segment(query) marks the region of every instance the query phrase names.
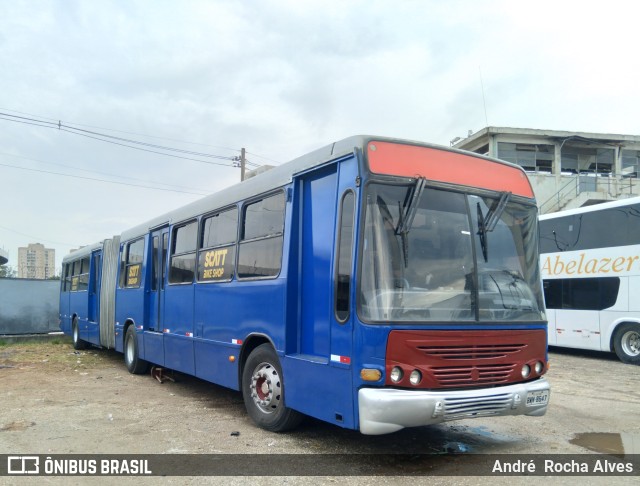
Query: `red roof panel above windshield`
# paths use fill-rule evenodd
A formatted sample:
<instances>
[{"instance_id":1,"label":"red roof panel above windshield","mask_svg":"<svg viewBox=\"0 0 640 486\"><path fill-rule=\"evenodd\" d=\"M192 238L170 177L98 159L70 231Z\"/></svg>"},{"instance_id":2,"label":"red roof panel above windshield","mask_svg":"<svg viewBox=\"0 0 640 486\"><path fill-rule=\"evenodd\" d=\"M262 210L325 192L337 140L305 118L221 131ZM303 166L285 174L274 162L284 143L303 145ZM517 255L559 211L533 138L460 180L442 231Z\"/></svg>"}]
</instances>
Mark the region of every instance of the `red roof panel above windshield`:
<instances>
[{"instance_id":1,"label":"red roof panel above windshield","mask_svg":"<svg viewBox=\"0 0 640 486\"><path fill-rule=\"evenodd\" d=\"M372 173L412 177L422 177L432 181L445 182L503 192L510 192L514 194L530 198L534 197L533 191L526 175L521 169L505 164L481 158L440 149L386 142L372 141L367 147L369 167Z\"/></svg>"}]
</instances>

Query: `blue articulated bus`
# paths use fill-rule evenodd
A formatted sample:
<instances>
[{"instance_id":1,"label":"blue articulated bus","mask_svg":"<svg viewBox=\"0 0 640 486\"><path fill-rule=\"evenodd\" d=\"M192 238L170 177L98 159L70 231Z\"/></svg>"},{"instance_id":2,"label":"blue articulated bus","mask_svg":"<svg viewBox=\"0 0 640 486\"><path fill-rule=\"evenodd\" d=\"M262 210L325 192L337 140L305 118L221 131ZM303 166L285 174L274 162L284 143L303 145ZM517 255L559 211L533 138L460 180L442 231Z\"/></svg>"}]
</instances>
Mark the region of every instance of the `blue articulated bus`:
<instances>
[{"instance_id":1,"label":"blue articulated bus","mask_svg":"<svg viewBox=\"0 0 640 486\"><path fill-rule=\"evenodd\" d=\"M72 337L76 349L90 344L121 351L130 373L145 373L150 365L175 370L242 392L249 416L266 430L282 431L294 428L305 414L365 434L384 434L408 427L474 417L517 415L540 416L546 412L550 391L547 379L547 331L539 273L537 211L531 187L521 168L502 161L434 145L380 137L356 136L332 144L67 256L64 260L60 308L61 329Z\"/></svg>"}]
</instances>

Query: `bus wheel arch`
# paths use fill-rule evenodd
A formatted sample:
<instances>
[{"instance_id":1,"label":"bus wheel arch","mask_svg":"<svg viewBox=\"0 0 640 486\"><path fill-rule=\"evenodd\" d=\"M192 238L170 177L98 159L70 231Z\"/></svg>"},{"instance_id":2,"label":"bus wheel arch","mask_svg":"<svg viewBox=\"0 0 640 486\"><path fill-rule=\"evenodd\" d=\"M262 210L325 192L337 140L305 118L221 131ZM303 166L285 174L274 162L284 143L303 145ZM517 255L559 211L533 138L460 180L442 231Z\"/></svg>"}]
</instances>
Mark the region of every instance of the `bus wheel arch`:
<instances>
[{"instance_id":1,"label":"bus wheel arch","mask_svg":"<svg viewBox=\"0 0 640 486\"><path fill-rule=\"evenodd\" d=\"M139 348L137 340L137 335L135 326L132 321L128 321L125 324L123 349L124 353L124 360L128 370L132 374L142 374L146 373L149 367L149 363L141 358L139 352Z\"/></svg>"},{"instance_id":2,"label":"bus wheel arch","mask_svg":"<svg viewBox=\"0 0 640 486\"><path fill-rule=\"evenodd\" d=\"M73 348L76 350L81 350L86 348L87 343L80 338L80 333L77 314L74 314L72 318L72 326L71 324L72 332L72 336Z\"/></svg>"},{"instance_id":3,"label":"bus wheel arch","mask_svg":"<svg viewBox=\"0 0 640 486\"><path fill-rule=\"evenodd\" d=\"M624 322L617 327L612 336L612 349L623 363L640 365L640 323Z\"/></svg>"},{"instance_id":4,"label":"bus wheel arch","mask_svg":"<svg viewBox=\"0 0 640 486\"><path fill-rule=\"evenodd\" d=\"M242 370L241 389L248 415L261 428L274 432L283 432L295 428L301 421L303 417L300 413L285 406L285 389L284 378L280 361L273 345L268 341L254 347L248 351Z\"/></svg>"}]
</instances>

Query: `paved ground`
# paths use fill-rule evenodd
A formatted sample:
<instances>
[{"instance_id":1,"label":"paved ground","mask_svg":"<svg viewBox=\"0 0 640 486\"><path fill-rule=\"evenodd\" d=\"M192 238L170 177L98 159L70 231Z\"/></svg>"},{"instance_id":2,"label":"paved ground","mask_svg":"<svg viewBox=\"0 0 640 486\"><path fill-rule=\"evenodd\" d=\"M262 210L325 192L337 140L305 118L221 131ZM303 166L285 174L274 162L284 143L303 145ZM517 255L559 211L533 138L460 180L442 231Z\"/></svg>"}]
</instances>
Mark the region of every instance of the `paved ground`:
<instances>
[{"instance_id":1,"label":"paved ground","mask_svg":"<svg viewBox=\"0 0 640 486\"><path fill-rule=\"evenodd\" d=\"M640 450L640 367L621 364L613 355L556 349L550 352L551 369L548 376L552 385L551 404L547 416L539 418L514 417L460 421L445 425L408 429L386 436L365 436L308 418L298 430L285 434L274 434L256 428L246 415L241 394L183 375L177 375L177 381L160 384L148 375L136 376L128 374L119 353L95 349L77 352L66 342L48 343L5 344L0 351L0 454L158 453L233 454L338 454L337 458L363 454L362 468L366 468L372 454L401 453L407 454L458 452L461 456L435 456L429 467L435 472L455 475L467 453L528 454L560 454L600 452L629 453L634 445ZM392 484L393 477L336 478L314 478L313 483ZM469 477L441 478L407 478L406 481L448 484L476 484L478 480ZM172 483L237 482L231 478L163 478ZM481 478L480 482L512 484L520 478ZM276 478L246 478L244 484L273 483ZM278 483L305 484L310 481L295 477L279 479ZM630 484L638 479L617 477L615 484ZM49 483L69 484L69 478L48 478ZM589 478L588 483L611 484L606 478ZM561 482L585 482L579 478L555 478ZM101 478L109 482L124 481L119 478ZM25 478L23 485L35 482ZM536 482L545 478L527 478Z\"/></svg>"}]
</instances>

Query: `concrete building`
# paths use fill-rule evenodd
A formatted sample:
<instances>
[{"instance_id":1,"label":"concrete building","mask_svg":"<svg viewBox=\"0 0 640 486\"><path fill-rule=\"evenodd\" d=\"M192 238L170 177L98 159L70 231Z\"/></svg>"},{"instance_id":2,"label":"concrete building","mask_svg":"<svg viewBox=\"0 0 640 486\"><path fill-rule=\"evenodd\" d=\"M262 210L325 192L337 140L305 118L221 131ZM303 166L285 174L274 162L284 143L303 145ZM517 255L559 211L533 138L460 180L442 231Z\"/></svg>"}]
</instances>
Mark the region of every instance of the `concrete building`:
<instances>
[{"instance_id":1,"label":"concrete building","mask_svg":"<svg viewBox=\"0 0 640 486\"><path fill-rule=\"evenodd\" d=\"M55 276L55 249L51 249L45 248L41 243L32 243L25 247L18 247L18 278L35 279L47 279Z\"/></svg>"},{"instance_id":2,"label":"concrete building","mask_svg":"<svg viewBox=\"0 0 640 486\"><path fill-rule=\"evenodd\" d=\"M456 138L450 142L453 147L491 156L520 165L528 173L542 214L613 200L640 195L640 183L638 179L640 160L640 136L531 129L495 127L487 127L462 139Z\"/></svg>"}]
</instances>

